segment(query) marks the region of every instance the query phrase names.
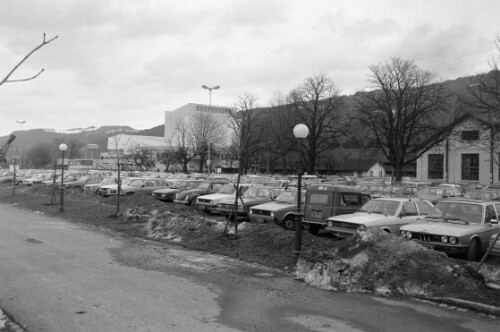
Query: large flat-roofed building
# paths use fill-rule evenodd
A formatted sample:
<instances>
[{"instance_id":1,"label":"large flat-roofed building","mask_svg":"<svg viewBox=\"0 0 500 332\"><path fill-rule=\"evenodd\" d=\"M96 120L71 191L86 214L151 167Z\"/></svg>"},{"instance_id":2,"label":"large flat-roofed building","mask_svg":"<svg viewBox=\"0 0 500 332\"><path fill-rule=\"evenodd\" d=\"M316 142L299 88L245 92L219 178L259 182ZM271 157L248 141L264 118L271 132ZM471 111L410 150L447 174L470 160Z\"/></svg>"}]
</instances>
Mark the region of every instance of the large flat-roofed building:
<instances>
[{"instance_id":1,"label":"large flat-roofed building","mask_svg":"<svg viewBox=\"0 0 500 332\"><path fill-rule=\"evenodd\" d=\"M227 107L201 104L189 103L185 105L172 111L165 111L165 133L164 135L165 141L169 142L174 136L176 132L176 125L177 121L194 116L198 112L202 112L210 114L216 119L228 125L229 129L229 120L230 122L229 113L231 112L231 108Z\"/></svg>"}]
</instances>

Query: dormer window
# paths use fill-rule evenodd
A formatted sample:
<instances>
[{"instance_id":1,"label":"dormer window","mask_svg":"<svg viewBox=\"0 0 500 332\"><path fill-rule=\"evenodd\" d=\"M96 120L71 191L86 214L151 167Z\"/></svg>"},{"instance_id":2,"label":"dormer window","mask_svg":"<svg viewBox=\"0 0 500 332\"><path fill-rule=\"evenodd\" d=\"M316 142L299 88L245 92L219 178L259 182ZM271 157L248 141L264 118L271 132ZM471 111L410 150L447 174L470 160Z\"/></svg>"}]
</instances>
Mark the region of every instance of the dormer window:
<instances>
[{"instance_id":1,"label":"dormer window","mask_svg":"<svg viewBox=\"0 0 500 332\"><path fill-rule=\"evenodd\" d=\"M479 140L479 130L471 130L467 131L462 131L461 134L461 139L464 141L470 141Z\"/></svg>"}]
</instances>

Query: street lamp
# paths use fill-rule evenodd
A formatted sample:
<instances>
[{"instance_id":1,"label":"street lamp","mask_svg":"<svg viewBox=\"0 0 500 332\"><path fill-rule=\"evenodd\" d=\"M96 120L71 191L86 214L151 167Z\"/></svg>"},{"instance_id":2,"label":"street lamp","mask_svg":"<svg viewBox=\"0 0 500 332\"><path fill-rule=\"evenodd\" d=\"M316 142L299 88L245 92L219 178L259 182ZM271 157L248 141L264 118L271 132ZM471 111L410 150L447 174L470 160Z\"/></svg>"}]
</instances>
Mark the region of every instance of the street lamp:
<instances>
[{"instance_id":1,"label":"street lamp","mask_svg":"<svg viewBox=\"0 0 500 332\"><path fill-rule=\"evenodd\" d=\"M22 149L20 146L20 150L19 165L20 170L22 167ZM15 121L20 124L20 131L22 131L22 125L27 122L24 120L20 120L22 121Z\"/></svg>"},{"instance_id":2,"label":"street lamp","mask_svg":"<svg viewBox=\"0 0 500 332\"><path fill-rule=\"evenodd\" d=\"M27 122L24 120L20 120L22 121L15 121L20 124L20 131L22 131L22 125Z\"/></svg>"},{"instance_id":3,"label":"street lamp","mask_svg":"<svg viewBox=\"0 0 500 332\"><path fill-rule=\"evenodd\" d=\"M299 165L297 173L298 178L297 185L298 189L297 196L297 209L295 221L295 244L293 252L294 255L300 255L301 250L302 230L302 217L303 215L301 207L301 179L303 172L302 168L301 155L301 150L302 140L308 136L309 132L308 127L304 124L297 124L293 129L294 136L298 139L299 147L298 146L299 154Z\"/></svg>"},{"instance_id":4,"label":"street lamp","mask_svg":"<svg viewBox=\"0 0 500 332\"><path fill-rule=\"evenodd\" d=\"M60 194L60 201L59 212L64 212L64 161L65 153L67 149L67 145L63 143L59 145L59 149L62 153L61 171L61 175Z\"/></svg>"},{"instance_id":5,"label":"street lamp","mask_svg":"<svg viewBox=\"0 0 500 332\"><path fill-rule=\"evenodd\" d=\"M209 99L210 97L209 101L209 105L211 105L211 102L212 90L215 90L220 88L220 86L209 87L205 85L202 85L202 88L209 90Z\"/></svg>"}]
</instances>

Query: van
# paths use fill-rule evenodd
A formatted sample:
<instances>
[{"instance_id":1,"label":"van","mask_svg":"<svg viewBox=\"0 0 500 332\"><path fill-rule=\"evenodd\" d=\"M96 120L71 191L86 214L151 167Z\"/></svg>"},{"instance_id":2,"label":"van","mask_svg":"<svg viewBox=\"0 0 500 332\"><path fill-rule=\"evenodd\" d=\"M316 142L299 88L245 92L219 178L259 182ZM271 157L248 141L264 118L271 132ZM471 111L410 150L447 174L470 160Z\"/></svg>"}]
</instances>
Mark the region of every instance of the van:
<instances>
[{"instance_id":1,"label":"van","mask_svg":"<svg viewBox=\"0 0 500 332\"><path fill-rule=\"evenodd\" d=\"M327 218L337 215L354 213L363 205L372 198L369 194L363 193L356 188L344 185L321 184L312 185L307 188L307 192L304 213L303 226L308 229L311 234L317 235L320 229L326 227L327 223Z\"/></svg>"}]
</instances>

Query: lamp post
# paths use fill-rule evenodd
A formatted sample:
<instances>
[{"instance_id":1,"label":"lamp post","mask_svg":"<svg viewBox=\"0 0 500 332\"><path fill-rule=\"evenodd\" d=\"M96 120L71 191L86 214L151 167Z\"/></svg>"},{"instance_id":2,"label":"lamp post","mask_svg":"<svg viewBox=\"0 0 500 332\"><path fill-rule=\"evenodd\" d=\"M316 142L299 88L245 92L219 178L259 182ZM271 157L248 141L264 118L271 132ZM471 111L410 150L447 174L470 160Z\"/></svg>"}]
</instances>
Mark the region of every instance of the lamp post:
<instances>
[{"instance_id":1,"label":"lamp post","mask_svg":"<svg viewBox=\"0 0 500 332\"><path fill-rule=\"evenodd\" d=\"M20 131L22 131L22 125L27 122L24 120L20 120L22 121L15 121L20 124Z\"/></svg>"},{"instance_id":2,"label":"lamp post","mask_svg":"<svg viewBox=\"0 0 500 332\"><path fill-rule=\"evenodd\" d=\"M59 149L62 153L61 170L61 175L60 194L60 201L59 212L64 212L64 162L65 152L67 149L67 145L63 143L59 145Z\"/></svg>"},{"instance_id":3,"label":"lamp post","mask_svg":"<svg viewBox=\"0 0 500 332\"><path fill-rule=\"evenodd\" d=\"M202 85L202 88L209 90L209 105L211 105L211 102L212 90L215 90L220 88L220 86L209 87L205 85Z\"/></svg>"},{"instance_id":4,"label":"lamp post","mask_svg":"<svg viewBox=\"0 0 500 332\"><path fill-rule=\"evenodd\" d=\"M22 150L20 146L19 153L20 155L19 160L19 166L20 170L22 168L21 163L22 165ZM20 131L22 131L22 125L27 122L24 120L20 120L22 121L17 121L15 122L19 123L20 127Z\"/></svg>"},{"instance_id":5,"label":"lamp post","mask_svg":"<svg viewBox=\"0 0 500 332\"><path fill-rule=\"evenodd\" d=\"M299 161L297 175L298 176L297 185L298 189L297 194L297 209L295 221L295 242L293 254L299 256L301 251L302 233L302 217L303 215L301 207L301 179L303 172L302 167L301 150L302 140L308 136L309 132L308 127L304 124L297 124L293 129L293 133L299 144L298 148L299 154Z\"/></svg>"}]
</instances>

